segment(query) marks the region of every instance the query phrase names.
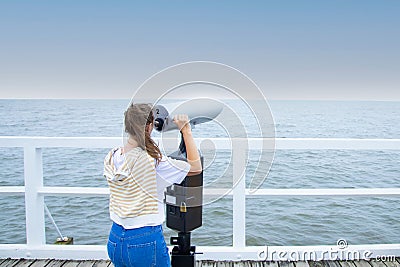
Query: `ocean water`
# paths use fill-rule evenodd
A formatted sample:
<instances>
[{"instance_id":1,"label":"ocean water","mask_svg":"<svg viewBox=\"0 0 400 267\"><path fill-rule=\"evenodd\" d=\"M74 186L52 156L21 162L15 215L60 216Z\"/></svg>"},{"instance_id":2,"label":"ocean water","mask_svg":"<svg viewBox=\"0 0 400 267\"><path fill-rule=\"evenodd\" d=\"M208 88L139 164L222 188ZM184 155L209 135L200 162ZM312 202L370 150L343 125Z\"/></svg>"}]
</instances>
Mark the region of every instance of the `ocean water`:
<instances>
[{"instance_id":1,"label":"ocean water","mask_svg":"<svg viewBox=\"0 0 400 267\"><path fill-rule=\"evenodd\" d=\"M252 197L246 199L246 245L309 245L336 244L336 240L343 238L351 244L400 243L400 197L284 197L280 198ZM261 188L353 188L400 187L400 151L370 150L277 150L267 178ZM276 137L285 138L295 137L336 138L400 138L400 102L309 101L271 101L270 105L275 123ZM129 100L0 100L0 136L121 136L123 112ZM63 235L73 236L75 244L105 244L111 223L108 214L108 199L104 197L46 197L45 201ZM102 176L103 158L109 149L97 149L45 148L43 152L43 164L44 184L48 186L80 186L107 187L106 182ZM192 233L194 245L232 245L232 197L226 196L203 207L203 226ZM25 224L24 197L0 196L0 243L25 243ZM23 185L23 148L0 148L0 186ZM204 182L211 187L217 184L218 177L233 175L229 166L230 151L204 152L207 168L204 173ZM228 135L216 125L211 123L197 126L193 131L196 137L224 137ZM257 136L252 115L238 103L231 102L243 118L251 136ZM48 243L53 243L58 234L46 216L46 238ZM254 171L257 153L250 152L247 174L249 178ZM268 171L269 163L261 160L260 167ZM176 233L164 227L166 238Z\"/></svg>"}]
</instances>

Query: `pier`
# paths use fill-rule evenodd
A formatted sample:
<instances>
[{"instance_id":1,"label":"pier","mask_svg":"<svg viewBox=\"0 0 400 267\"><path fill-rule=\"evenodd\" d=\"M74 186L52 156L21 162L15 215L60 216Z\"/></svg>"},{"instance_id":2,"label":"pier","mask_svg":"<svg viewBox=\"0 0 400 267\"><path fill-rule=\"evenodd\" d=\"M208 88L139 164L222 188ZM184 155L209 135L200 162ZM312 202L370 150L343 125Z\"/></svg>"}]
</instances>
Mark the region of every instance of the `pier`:
<instances>
[{"instance_id":1,"label":"pier","mask_svg":"<svg viewBox=\"0 0 400 267\"><path fill-rule=\"evenodd\" d=\"M233 239L232 246L198 246L196 250L202 253L196 256L198 266L259 266L290 267L376 267L400 267L400 244L374 244L350 245L340 249L342 253L333 261L325 252L339 249L336 245L304 246L268 246L268 251L262 246L246 246L246 198L265 196L278 198L287 197L341 197L345 196L360 197L400 197L400 188L339 188L334 189L324 188L306 189L302 188L290 189L259 189L255 193L246 188L244 177L239 177L245 165L245 145L249 144L249 149L258 149L263 147L263 138L255 138L243 139L239 138L227 139L212 139L217 149L232 149L233 169L233 177L238 183L229 194L233 199ZM42 149L66 147L73 148L110 148L120 145L121 137L29 137L1 136L0 141L0 147L16 147L23 148L24 160L24 186L0 186L0 195L15 195L24 196L25 200L26 228L26 244L0 244L0 266L110 266L105 245L71 245L65 246L46 244L45 233L45 215L44 196L82 196L107 197L109 193L108 188L84 187L64 187L44 186L43 181ZM314 149L367 150L400 150L400 139L359 139L295 138L277 138L275 141L276 149L293 149L310 150ZM284 260L280 258L280 252L298 255L314 253L323 256L315 260ZM204 189L204 195L217 195L224 189ZM380 255L392 256L391 260L380 261L375 258ZM360 258L354 258L354 252L359 252ZM198 138L195 142L199 143L203 140ZM363 253L368 250L368 255ZM177 145L173 142L172 147Z\"/></svg>"}]
</instances>

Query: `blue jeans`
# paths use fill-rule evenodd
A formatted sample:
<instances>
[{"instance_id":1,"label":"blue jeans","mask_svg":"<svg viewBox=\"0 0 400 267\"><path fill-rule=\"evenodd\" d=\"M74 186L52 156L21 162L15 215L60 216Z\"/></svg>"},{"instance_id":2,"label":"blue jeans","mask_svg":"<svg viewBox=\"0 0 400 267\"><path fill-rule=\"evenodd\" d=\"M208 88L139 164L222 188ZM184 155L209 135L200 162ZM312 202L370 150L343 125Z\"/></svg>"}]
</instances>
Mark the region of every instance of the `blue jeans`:
<instances>
[{"instance_id":1,"label":"blue jeans","mask_svg":"<svg viewBox=\"0 0 400 267\"><path fill-rule=\"evenodd\" d=\"M135 229L125 229L121 226L115 223L113 223L110 233L107 248L109 258L116 267L149 267L153 266L162 267L170 267L171 265L168 250L162 232L162 226L148 226Z\"/></svg>"}]
</instances>

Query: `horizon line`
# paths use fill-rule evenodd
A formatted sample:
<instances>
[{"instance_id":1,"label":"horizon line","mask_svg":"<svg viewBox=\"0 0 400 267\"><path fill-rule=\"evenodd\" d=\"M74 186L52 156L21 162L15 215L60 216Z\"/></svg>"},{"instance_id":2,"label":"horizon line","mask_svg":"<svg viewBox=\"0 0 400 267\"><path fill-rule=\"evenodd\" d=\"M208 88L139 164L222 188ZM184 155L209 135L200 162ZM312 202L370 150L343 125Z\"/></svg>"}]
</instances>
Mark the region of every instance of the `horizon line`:
<instances>
[{"instance_id":1,"label":"horizon line","mask_svg":"<svg viewBox=\"0 0 400 267\"><path fill-rule=\"evenodd\" d=\"M317 98L319 99L311 98L304 98L294 99L286 98L288 99L280 98L266 98L267 101L333 101L348 102L352 101L361 102L400 102L400 99L395 100L381 99L345 99L337 98L339 99L329 98ZM26 98L20 97L10 98L6 97L4 98L0 97L0 100L126 100L130 101L130 98L90 98L86 97L78 98L67 97L63 98L63 97L35 98ZM184 100L190 98L164 98L170 100ZM222 97L217 99L233 100L238 98L230 98ZM255 98L246 99L247 101L260 100Z\"/></svg>"}]
</instances>

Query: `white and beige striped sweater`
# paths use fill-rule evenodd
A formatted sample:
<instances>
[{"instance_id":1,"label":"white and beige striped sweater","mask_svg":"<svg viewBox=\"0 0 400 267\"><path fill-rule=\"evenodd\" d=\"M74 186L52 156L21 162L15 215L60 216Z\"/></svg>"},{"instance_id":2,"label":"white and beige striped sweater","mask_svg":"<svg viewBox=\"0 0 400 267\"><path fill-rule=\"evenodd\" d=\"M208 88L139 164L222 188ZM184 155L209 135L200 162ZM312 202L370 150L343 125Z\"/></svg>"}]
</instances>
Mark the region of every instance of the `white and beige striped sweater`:
<instances>
[{"instance_id":1,"label":"white and beige striped sweater","mask_svg":"<svg viewBox=\"0 0 400 267\"><path fill-rule=\"evenodd\" d=\"M114 213L121 218L129 218L158 213L156 173L154 164L154 159L149 156L147 152L138 147L125 153L125 161L117 170L114 164L113 159L113 153L119 153L118 148L112 149L105 158L104 163L104 175L107 179L110 190L110 197L109 208L111 213Z\"/></svg>"}]
</instances>

